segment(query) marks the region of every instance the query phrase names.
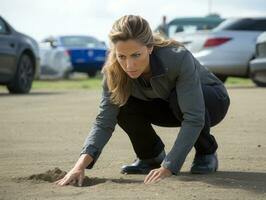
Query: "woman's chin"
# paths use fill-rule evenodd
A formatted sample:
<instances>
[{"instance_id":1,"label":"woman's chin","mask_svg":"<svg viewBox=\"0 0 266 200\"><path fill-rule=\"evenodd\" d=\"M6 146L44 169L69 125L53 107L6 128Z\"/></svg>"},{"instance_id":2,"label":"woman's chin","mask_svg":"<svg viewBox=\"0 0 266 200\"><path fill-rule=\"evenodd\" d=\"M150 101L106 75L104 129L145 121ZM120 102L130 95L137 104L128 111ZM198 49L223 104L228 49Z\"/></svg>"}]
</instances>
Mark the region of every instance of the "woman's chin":
<instances>
[{"instance_id":1,"label":"woman's chin","mask_svg":"<svg viewBox=\"0 0 266 200\"><path fill-rule=\"evenodd\" d=\"M129 77L133 79L137 79L140 75L139 73L127 73Z\"/></svg>"}]
</instances>

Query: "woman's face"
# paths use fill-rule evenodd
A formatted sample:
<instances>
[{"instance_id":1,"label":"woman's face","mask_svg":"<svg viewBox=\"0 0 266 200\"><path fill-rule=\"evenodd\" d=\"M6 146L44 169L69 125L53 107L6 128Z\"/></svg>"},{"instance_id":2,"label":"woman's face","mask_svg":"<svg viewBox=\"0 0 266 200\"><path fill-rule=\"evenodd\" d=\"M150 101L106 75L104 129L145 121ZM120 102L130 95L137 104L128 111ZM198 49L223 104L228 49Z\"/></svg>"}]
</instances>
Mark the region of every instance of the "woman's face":
<instances>
[{"instance_id":1,"label":"woman's face","mask_svg":"<svg viewBox=\"0 0 266 200\"><path fill-rule=\"evenodd\" d=\"M134 79L138 78L142 73L148 73L150 70L149 60L149 56L152 50L152 48L148 48L148 47L140 43L135 40L130 39L130 40L123 41L119 41L114 44L115 49L116 53L116 57L119 63L123 69L128 75L130 77Z\"/></svg>"}]
</instances>

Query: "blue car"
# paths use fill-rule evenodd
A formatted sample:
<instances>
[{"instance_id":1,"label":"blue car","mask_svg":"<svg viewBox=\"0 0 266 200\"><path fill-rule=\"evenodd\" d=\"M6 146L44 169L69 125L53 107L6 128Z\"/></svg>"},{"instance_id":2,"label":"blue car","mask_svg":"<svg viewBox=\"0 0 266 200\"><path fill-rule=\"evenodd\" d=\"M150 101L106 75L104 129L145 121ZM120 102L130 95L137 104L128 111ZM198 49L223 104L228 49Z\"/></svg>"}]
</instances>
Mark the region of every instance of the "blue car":
<instances>
[{"instance_id":1,"label":"blue car","mask_svg":"<svg viewBox=\"0 0 266 200\"><path fill-rule=\"evenodd\" d=\"M97 72L101 70L106 60L107 48L105 44L94 37L90 36L80 35L67 35L69 36L64 36L50 37L43 40L41 43L49 43L49 48L41 48L41 75L48 73L54 73L58 72L63 77L67 77L70 73L74 72L78 72L87 73L89 77L94 77ZM43 47L44 45L40 45Z\"/></svg>"}]
</instances>

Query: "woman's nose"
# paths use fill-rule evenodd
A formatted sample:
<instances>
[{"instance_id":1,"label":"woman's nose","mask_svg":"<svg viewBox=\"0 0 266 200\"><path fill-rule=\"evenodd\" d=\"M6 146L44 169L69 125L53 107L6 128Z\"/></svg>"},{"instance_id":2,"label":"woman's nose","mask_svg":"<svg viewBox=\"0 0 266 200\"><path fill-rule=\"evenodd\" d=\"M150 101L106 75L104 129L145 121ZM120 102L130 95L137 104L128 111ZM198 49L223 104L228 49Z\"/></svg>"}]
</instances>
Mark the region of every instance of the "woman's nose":
<instances>
[{"instance_id":1,"label":"woman's nose","mask_svg":"<svg viewBox=\"0 0 266 200\"><path fill-rule=\"evenodd\" d=\"M134 62L130 59L128 59L126 65L127 63L127 69L133 68L134 66Z\"/></svg>"}]
</instances>

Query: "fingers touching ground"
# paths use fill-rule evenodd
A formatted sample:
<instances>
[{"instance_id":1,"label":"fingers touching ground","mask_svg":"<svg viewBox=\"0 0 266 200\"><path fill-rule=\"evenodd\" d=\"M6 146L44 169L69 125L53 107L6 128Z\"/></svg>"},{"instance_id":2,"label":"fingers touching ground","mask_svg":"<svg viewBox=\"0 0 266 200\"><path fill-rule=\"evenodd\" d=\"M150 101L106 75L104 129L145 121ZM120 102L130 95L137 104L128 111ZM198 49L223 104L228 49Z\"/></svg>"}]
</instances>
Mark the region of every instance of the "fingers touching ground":
<instances>
[{"instance_id":1,"label":"fingers touching ground","mask_svg":"<svg viewBox=\"0 0 266 200\"><path fill-rule=\"evenodd\" d=\"M84 170L76 169L75 168L71 170L65 175L65 177L55 182L55 184L62 186L69 185L75 185L82 186L83 181L84 177Z\"/></svg>"},{"instance_id":2,"label":"fingers touching ground","mask_svg":"<svg viewBox=\"0 0 266 200\"><path fill-rule=\"evenodd\" d=\"M163 167L157 169L155 169L151 171L150 172L145 178L144 183L146 184L155 183L159 181L164 178L172 175L172 172L169 170Z\"/></svg>"},{"instance_id":3,"label":"fingers touching ground","mask_svg":"<svg viewBox=\"0 0 266 200\"><path fill-rule=\"evenodd\" d=\"M62 186L70 184L72 180L69 178L65 176L65 177L55 182L56 184Z\"/></svg>"},{"instance_id":4,"label":"fingers touching ground","mask_svg":"<svg viewBox=\"0 0 266 200\"><path fill-rule=\"evenodd\" d=\"M152 170L146 177L144 181L145 184L153 183L157 182L161 179L161 175L160 171L156 169L157 170Z\"/></svg>"}]
</instances>

